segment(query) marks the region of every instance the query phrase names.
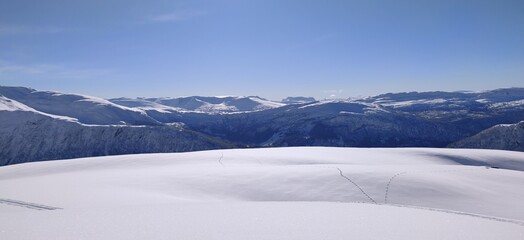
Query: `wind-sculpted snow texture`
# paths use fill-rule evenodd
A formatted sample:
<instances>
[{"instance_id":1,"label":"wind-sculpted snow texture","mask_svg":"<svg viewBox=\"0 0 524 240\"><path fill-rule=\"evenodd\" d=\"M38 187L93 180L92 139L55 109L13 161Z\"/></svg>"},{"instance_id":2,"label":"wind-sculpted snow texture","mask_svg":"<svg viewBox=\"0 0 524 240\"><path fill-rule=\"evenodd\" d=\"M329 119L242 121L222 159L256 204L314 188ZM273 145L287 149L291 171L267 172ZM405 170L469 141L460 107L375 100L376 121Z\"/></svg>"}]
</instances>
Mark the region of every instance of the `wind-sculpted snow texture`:
<instances>
[{"instance_id":1,"label":"wind-sculpted snow texture","mask_svg":"<svg viewBox=\"0 0 524 240\"><path fill-rule=\"evenodd\" d=\"M181 153L128 155L30 163L0 167L0 238L5 239L259 239L343 239L347 238L370 239L522 239L524 232L524 153L494 150L408 148L404 149L299 147L295 148L238 149Z\"/></svg>"},{"instance_id":2,"label":"wind-sculpted snow texture","mask_svg":"<svg viewBox=\"0 0 524 240\"><path fill-rule=\"evenodd\" d=\"M512 88L481 92L430 92L390 93L367 98L314 101L310 98L300 97L289 98L284 102L276 102L257 97L236 97L230 96L212 97L148 98L118 98L107 100L75 94L66 94L20 87L0 87L0 143L3 147L0 151L0 165L43 160L132 153L193 151L198 150L237 147L329 146L350 147L466 147L522 150L518 133L502 134L492 131L481 134L482 138L495 139L478 144L453 144L499 124L514 124L524 120L524 88Z\"/></svg>"}]
</instances>

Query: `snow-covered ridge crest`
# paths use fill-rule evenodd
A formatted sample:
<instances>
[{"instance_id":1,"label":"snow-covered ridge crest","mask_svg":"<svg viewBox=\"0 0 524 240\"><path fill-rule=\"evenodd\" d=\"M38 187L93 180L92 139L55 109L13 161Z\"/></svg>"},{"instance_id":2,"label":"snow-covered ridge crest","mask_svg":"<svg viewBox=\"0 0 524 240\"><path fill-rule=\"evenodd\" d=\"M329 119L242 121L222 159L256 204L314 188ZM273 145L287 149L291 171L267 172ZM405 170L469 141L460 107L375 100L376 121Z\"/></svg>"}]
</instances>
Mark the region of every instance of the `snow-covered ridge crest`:
<instances>
[{"instance_id":1,"label":"snow-covered ridge crest","mask_svg":"<svg viewBox=\"0 0 524 240\"><path fill-rule=\"evenodd\" d=\"M441 98L438 98L434 99L421 99L417 100L397 101L389 100L383 101L380 100L375 102L378 104L380 104L384 106L399 107L403 107L410 106L418 104L439 104L446 103L448 100Z\"/></svg>"},{"instance_id":2,"label":"snow-covered ridge crest","mask_svg":"<svg viewBox=\"0 0 524 240\"><path fill-rule=\"evenodd\" d=\"M139 98L134 99L128 98L119 98L109 99L111 102L122 105L148 111L166 112L167 111L204 113L213 114L243 113L250 112L261 111L285 106L286 104L269 100L255 96L217 96L213 97L195 96L191 96L187 97L183 97Z\"/></svg>"},{"instance_id":3,"label":"snow-covered ridge crest","mask_svg":"<svg viewBox=\"0 0 524 240\"><path fill-rule=\"evenodd\" d=\"M77 94L66 94L53 91L38 91L34 89L21 87L12 87L0 86L0 94L10 99L21 103L33 109L50 114L64 116L78 119L79 122L86 124L122 124L122 122L133 125L149 125L160 124L155 120L148 116L145 111L115 104L107 100L95 97Z\"/></svg>"},{"instance_id":4,"label":"snow-covered ridge crest","mask_svg":"<svg viewBox=\"0 0 524 240\"><path fill-rule=\"evenodd\" d=\"M365 102L358 99L325 99L314 102L302 104L297 108L304 110L319 108L328 109L332 108L335 109L340 109L339 114L363 114L386 113L390 111L378 103L372 102Z\"/></svg>"},{"instance_id":5,"label":"snow-covered ridge crest","mask_svg":"<svg viewBox=\"0 0 524 240\"><path fill-rule=\"evenodd\" d=\"M126 107L121 105L115 104L105 99L97 97L80 94L72 93L64 93L53 91L40 91L36 90L32 92L36 94L41 93L45 93L49 94L54 97L56 97L75 98L77 102L90 102L99 105L103 105L110 106L118 108L129 111L134 111L139 112L143 114L145 114L145 112L139 109Z\"/></svg>"},{"instance_id":6,"label":"snow-covered ridge crest","mask_svg":"<svg viewBox=\"0 0 524 240\"><path fill-rule=\"evenodd\" d=\"M73 118L64 116L50 114L39 111L36 110L21 103L11 99L5 97L1 95L0 96L0 111L5 111L16 112L14 111L30 112L41 115L56 119L58 119L71 122L78 122L77 118Z\"/></svg>"}]
</instances>

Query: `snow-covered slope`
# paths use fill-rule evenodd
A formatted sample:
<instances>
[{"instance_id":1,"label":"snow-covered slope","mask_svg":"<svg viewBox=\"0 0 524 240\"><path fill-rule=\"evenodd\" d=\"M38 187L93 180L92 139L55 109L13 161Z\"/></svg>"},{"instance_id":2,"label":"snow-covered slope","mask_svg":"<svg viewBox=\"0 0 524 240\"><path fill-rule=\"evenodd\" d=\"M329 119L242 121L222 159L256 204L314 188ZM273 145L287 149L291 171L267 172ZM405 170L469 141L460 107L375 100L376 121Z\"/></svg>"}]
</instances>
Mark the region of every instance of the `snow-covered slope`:
<instances>
[{"instance_id":1,"label":"snow-covered slope","mask_svg":"<svg viewBox=\"0 0 524 240\"><path fill-rule=\"evenodd\" d=\"M7 114L0 114L0 166L4 165L36 161L94 156L99 156L138 153L171 152L180 152L200 150L228 148L233 146L221 140L186 129L181 126L147 126L99 125L91 126L33 114L18 111ZM17 119L16 124L11 121Z\"/></svg>"},{"instance_id":2,"label":"snow-covered slope","mask_svg":"<svg viewBox=\"0 0 524 240\"><path fill-rule=\"evenodd\" d=\"M187 153L130 155L32 163L0 167L0 235L2 239L245 239L455 239L522 239L524 232L524 153L487 150L310 148L311 147L239 150L221 150Z\"/></svg>"},{"instance_id":3,"label":"snow-covered slope","mask_svg":"<svg viewBox=\"0 0 524 240\"><path fill-rule=\"evenodd\" d=\"M88 125L78 122L77 119L40 112L19 102L0 95L0 166L4 165L34 161L92 156L138 153L163 152L174 152L224 148L232 146L220 140L187 129L181 124L175 124L160 126L99 125Z\"/></svg>"},{"instance_id":4,"label":"snow-covered slope","mask_svg":"<svg viewBox=\"0 0 524 240\"><path fill-rule=\"evenodd\" d=\"M450 147L461 148L470 148L493 149L498 149L518 151L524 151L524 121L514 124L500 124L492 127L488 129L482 131L474 136L463 139L450 145Z\"/></svg>"},{"instance_id":5,"label":"snow-covered slope","mask_svg":"<svg viewBox=\"0 0 524 240\"><path fill-rule=\"evenodd\" d=\"M286 104L271 101L256 96L242 97L229 96L217 97L211 97L194 96L190 97L170 98L136 98L138 99L121 98L109 99L111 102L125 106L139 109L164 111L168 110L177 111L185 111L205 113L209 114L228 113L248 112L265 110L284 106Z\"/></svg>"},{"instance_id":6,"label":"snow-covered slope","mask_svg":"<svg viewBox=\"0 0 524 240\"><path fill-rule=\"evenodd\" d=\"M0 95L24 104L36 110L50 114L70 117L78 119L79 122L87 124L119 124L142 125L157 125L160 123L150 117L143 111L114 104L106 100L99 98L75 94L67 94L49 91L38 91L30 88L18 87L12 87L0 86Z\"/></svg>"},{"instance_id":7,"label":"snow-covered slope","mask_svg":"<svg viewBox=\"0 0 524 240\"><path fill-rule=\"evenodd\" d=\"M21 103L11 99L5 97L1 95L0 96L0 112L4 111L6 112L10 112L7 114L12 114L15 112L21 112L44 116L46 117L64 120L66 121L77 122L78 120L73 118L62 116L49 114L42 112L36 110ZM15 123L21 120L22 119L14 118L9 118L11 119L5 121L8 122Z\"/></svg>"}]
</instances>

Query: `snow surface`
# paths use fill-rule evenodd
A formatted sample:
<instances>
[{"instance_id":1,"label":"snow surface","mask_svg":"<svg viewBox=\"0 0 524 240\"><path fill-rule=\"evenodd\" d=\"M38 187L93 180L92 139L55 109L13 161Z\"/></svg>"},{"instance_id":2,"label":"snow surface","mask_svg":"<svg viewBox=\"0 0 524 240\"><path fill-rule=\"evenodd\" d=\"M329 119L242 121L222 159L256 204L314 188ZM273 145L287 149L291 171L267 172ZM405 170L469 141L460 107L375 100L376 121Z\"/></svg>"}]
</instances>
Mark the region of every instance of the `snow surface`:
<instances>
[{"instance_id":1,"label":"snow surface","mask_svg":"<svg viewBox=\"0 0 524 240\"><path fill-rule=\"evenodd\" d=\"M29 163L0 167L0 239L353 239L524 239L524 153L492 150L442 149L409 148L403 149L376 149L300 147L233 150L219 150L185 153L127 155Z\"/></svg>"}]
</instances>

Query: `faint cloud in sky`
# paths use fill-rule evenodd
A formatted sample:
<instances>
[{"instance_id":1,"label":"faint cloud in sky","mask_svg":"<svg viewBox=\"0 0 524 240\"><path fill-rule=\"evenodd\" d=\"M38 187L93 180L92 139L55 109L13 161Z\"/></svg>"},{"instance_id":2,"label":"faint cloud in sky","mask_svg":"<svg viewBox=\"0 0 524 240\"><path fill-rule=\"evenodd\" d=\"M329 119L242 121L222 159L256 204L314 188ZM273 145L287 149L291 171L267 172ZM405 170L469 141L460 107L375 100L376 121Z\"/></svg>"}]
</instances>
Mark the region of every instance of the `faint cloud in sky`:
<instances>
[{"instance_id":1,"label":"faint cloud in sky","mask_svg":"<svg viewBox=\"0 0 524 240\"><path fill-rule=\"evenodd\" d=\"M87 79L104 76L110 74L111 70L106 69L78 68L74 68L59 64L17 64L4 61L0 61L0 73L3 78L14 78L19 77L23 78L28 77L35 77L49 79Z\"/></svg>"},{"instance_id":2,"label":"faint cloud in sky","mask_svg":"<svg viewBox=\"0 0 524 240\"><path fill-rule=\"evenodd\" d=\"M332 90L324 90L323 93L326 94L339 94L343 92L345 90L341 89L336 89Z\"/></svg>"},{"instance_id":3,"label":"faint cloud in sky","mask_svg":"<svg viewBox=\"0 0 524 240\"><path fill-rule=\"evenodd\" d=\"M203 10L189 10L185 9L187 10L177 10L173 12L158 15L150 17L147 22L155 22L159 23L166 22L174 22L183 21L191 19L198 17L204 16L208 14L208 12Z\"/></svg>"},{"instance_id":4,"label":"faint cloud in sky","mask_svg":"<svg viewBox=\"0 0 524 240\"><path fill-rule=\"evenodd\" d=\"M0 36L4 35L10 35L31 34L40 34L57 33L62 32L67 30L64 28L52 26L36 26L20 25L16 25L0 24Z\"/></svg>"},{"instance_id":5,"label":"faint cloud in sky","mask_svg":"<svg viewBox=\"0 0 524 240\"><path fill-rule=\"evenodd\" d=\"M324 95L328 95L329 100L330 99L333 99L341 96L339 95L341 94L345 91L342 89L333 89L331 90L324 90L323 93Z\"/></svg>"}]
</instances>

